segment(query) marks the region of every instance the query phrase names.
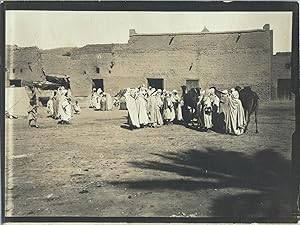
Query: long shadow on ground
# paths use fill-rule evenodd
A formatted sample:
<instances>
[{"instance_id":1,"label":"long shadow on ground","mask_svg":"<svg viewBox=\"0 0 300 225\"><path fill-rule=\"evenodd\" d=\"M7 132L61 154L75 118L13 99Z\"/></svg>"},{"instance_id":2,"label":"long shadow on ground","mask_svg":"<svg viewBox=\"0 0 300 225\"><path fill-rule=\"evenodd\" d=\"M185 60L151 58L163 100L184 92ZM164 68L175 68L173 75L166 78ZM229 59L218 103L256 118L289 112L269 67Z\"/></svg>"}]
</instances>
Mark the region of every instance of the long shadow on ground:
<instances>
[{"instance_id":1,"label":"long shadow on ground","mask_svg":"<svg viewBox=\"0 0 300 225\"><path fill-rule=\"evenodd\" d=\"M191 191L214 189L236 188L234 190L240 190L229 194L221 194L212 200L211 209L213 216L232 217L248 218L251 217L267 217L271 218L286 217L290 216L290 194L289 181L290 161L284 158L277 152L271 149L265 149L252 155L247 154L235 151L228 151L223 149L217 150L211 148L207 148L202 150L189 150L179 153L154 154L159 160L134 161L129 163L133 166L147 170L163 171L175 174L175 179L167 179L124 181L113 181L112 184L126 186L133 189L148 190L160 190L164 189L168 190Z\"/></svg>"}]
</instances>

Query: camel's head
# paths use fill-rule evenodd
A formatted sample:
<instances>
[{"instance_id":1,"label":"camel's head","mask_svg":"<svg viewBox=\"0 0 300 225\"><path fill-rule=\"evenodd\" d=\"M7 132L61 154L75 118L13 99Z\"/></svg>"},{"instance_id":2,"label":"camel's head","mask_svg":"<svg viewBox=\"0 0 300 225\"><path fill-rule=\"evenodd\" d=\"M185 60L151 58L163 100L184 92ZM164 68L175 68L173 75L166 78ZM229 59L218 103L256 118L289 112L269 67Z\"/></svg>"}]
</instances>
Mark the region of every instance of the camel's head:
<instances>
[{"instance_id":1,"label":"camel's head","mask_svg":"<svg viewBox=\"0 0 300 225\"><path fill-rule=\"evenodd\" d=\"M198 96L200 96L201 90L201 89L202 88L199 87L195 88L197 92Z\"/></svg>"},{"instance_id":2,"label":"camel's head","mask_svg":"<svg viewBox=\"0 0 300 225\"><path fill-rule=\"evenodd\" d=\"M239 93L242 88L239 86L236 86L235 88L236 92L237 90Z\"/></svg>"}]
</instances>

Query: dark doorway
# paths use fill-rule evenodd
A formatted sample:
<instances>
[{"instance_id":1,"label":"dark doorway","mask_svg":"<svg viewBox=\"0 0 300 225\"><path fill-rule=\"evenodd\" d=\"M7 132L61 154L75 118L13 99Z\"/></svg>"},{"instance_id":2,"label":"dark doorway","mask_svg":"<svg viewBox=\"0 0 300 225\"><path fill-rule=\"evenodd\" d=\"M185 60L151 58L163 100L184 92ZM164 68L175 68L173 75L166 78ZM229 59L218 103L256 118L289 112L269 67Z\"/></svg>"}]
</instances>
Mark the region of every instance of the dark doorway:
<instances>
[{"instance_id":1,"label":"dark doorway","mask_svg":"<svg viewBox=\"0 0 300 225\"><path fill-rule=\"evenodd\" d=\"M164 88L164 80L162 79L157 79L147 78L148 83L148 87L150 86L155 88L156 90L159 89L163 90Z\"/></svg>"},{"instance_id":2,"label":"dark doorway","mask_svg":"<svg viewBox=\"0 0 300 225\"><path fill-rule=\"evenodd\" d=\"M100 88L101 88L103 92L104 90L104 86L103 79L92 79L92 88L96 88L97 91L99 87Z\"/></svg>"},{"instance_id":3,"label":"dark doorway","mask_svg":"<svg viewBox=\"0 0 300 225\"><path fill-rule=\"evenodd\" d=\"M21 79L13 79L11 80L10 81L10 86L21 87Z\"/></svg>"},{"instance_id":4,"label":"dark doorway","mask_svg":"<svg viewBox=\"0 0 300 225\"><path fill-rule=\"evenodd\" d=\"M291 80L289 79L278 79L278 83L277 92L278 99L287 100L291 100Z\"/></svg>"},{"instance_id":5,"label":"dark doorway","mask_svg":"<svg viewBox=\"0 0 300 225\"><path fill-rule=\"evenodd\" d=\"M186 80L186 84L187 90L188 91L193 88L199 88L199 80Z\"/></svg>"}]
</instances>

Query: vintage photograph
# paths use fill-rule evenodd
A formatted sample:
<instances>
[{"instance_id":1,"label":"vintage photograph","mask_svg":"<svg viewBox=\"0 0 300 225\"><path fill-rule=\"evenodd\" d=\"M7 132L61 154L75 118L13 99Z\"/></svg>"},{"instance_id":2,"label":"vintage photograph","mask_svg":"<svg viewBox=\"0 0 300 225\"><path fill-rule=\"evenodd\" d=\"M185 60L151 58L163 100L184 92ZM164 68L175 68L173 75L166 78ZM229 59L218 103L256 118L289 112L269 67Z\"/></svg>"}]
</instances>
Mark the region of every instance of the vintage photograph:
<instances>
[{"instance_id":1,"label":"vintage photograph","mask_svg":"<svg viewBox=\"0 0 300 225\"><path fill-rule=\"evenodd\" d=\"M6 14L5 93L5 217L30 216L155 217L206 217L273 218L290 217L292 209L291 199L290 174L292 145L292 135L295 130L295 97L291 90L292 12L196 12L104 11L37 11L8 10Z\"/></svg>"}]
</instances>

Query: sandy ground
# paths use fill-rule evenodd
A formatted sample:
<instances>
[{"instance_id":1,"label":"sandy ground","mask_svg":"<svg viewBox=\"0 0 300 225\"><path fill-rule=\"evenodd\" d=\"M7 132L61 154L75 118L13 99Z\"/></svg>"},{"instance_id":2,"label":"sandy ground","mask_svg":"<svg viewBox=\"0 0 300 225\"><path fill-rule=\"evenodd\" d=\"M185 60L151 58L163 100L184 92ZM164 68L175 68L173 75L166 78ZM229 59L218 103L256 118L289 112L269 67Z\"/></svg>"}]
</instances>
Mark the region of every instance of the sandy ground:
<instances>
[{"instance_id":1,"label":"sandy ground","mask_svg":"<svg viewBox=\"0 0 300 225\"><path fill-rule=\"evenodd\" d=\"M28 127L26 119L6 120L6 216L86 216L125 217L129 216L156 217L208 217L212 216L245 217L271 217L290 216L289 197L289 175L291 148L291 136L294 129L294 106L292 102L272 102L260 106L259 117L259 134L255 134L254 123L250 125L248 133L238 137L229 135L201 132L178 125L164 126L160 128L147 128L131 131L125 128L127 111L97 112L85 108L81 115L75 115L71 125L60 125L50 118L46 118L45 109L40 108L39 129Z\"/></svg>"}]
</instances>

